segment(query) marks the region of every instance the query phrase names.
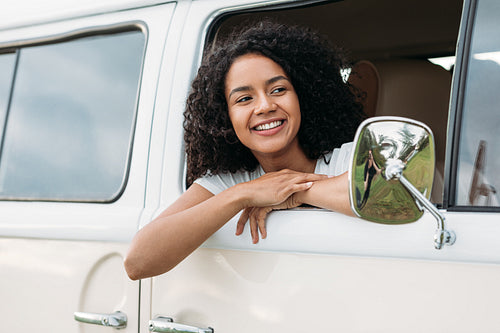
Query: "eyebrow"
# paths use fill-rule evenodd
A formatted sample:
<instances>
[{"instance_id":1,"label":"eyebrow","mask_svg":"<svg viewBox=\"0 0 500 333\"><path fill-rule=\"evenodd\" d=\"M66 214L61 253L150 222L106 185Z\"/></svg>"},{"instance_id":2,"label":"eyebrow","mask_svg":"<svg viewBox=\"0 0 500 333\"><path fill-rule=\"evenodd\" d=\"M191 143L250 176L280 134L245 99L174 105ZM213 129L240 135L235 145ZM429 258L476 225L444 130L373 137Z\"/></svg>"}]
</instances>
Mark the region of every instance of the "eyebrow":
<instances>
[{"instance_id":1,"label":"eyebrow","mask_svg":"<svg viewBox=\"0 0 500 333\"><path fill-rule=\"evenodd\" d=\"M285 80L290 82L290 80L286 77L282 75L278 75L278 76L272 78L266 81L266 85L268 85L276 82L281 80Z\"/></svg>"},{"instance_id":2,"label":"eyebrow","mask_svg":"<svg viewBox=\"0 0 500 333\"><path fill-rule=\"evenodd\" d=\"M267 85L269 85L276 82L281 80L285 80L290 82L290 80L286 77L282 75L279 75L272 78L271 78L264 83ZM234 94L234 93L242 91L247 91L253 89L249 86L243 86L235 88L229 93L228 99L229 98Z\"/></svg>"}]
</instances>

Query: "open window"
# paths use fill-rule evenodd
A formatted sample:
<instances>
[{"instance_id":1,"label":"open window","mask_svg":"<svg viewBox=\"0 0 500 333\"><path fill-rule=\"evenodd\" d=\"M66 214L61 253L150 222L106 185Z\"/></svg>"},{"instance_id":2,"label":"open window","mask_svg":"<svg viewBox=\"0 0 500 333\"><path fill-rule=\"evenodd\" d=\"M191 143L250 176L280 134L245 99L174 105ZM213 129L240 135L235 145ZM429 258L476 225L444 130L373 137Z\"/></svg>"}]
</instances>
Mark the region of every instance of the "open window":
<instances>
[{"instance_id":1,"label":"open window","mask_svg":"<svg viewBox=\"0 0 500 333\"><path fill-rule=\"evenodd\" d=\"M403 1L391 0L369 1L363 0L327 2L287 8L283 5L278 8L268 7L246 11L228 12L214 21L209 30L205 47L210 47L211 43L227 34L233 27L262 18L270 17L289 24L296 24L309 26L326 35L334 44L343 48L347 51L352 63L349 82L363 91L365 112L369 116L385 116L389 115L409 117L425 123L432 129L436 144L436 174L433 189L432 201L437 204L442 203L446 135L452 73L453 66L444 67L428 60L437 58L454 57L462 9L462 1L446 0L437 2L430 0L419 0Z\"/></svg>"}]
</instances>

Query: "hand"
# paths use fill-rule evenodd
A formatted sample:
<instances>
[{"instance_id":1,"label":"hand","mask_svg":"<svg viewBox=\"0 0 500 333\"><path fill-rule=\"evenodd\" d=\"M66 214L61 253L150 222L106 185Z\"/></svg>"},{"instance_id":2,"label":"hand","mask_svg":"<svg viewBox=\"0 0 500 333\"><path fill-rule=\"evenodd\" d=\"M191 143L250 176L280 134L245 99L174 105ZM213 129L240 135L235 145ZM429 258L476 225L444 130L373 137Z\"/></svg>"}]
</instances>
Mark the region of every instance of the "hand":
<instances>
[{"instance_id":1,"label":"hand","mask_svg":"<svg viewBox=\"0 0 500 333\"><path fill-rule=\"evenodd\" d=\"M236 185L243 195L244 199L243 209L257 207L267 207L276 206L282 203L295 193L308 190L312 186L313 182L328 178L328 176L319 174L305 173L285 169L280 171L268 173L254 180Z\"/></svg>"},{"instance_id":2,"label":"hand","mask_svg":"<svg viewBox=\"0 0 500 333\"><path fill-rule=\"evenodd\" d=\"M243 233L244 227L247 221L250 221L250 228L252 239L252 243L254 244L258 243L259 237L259 230L262 238L264 240L267 236L265 221L267 214L274 210L291 209L300 206L302 203L297 200L297 195L293 194L280 204L274 206L260 207L251 207L244 209L238 221L236 229L236 235L240 235Z\"/></svg>"}]
</instances>

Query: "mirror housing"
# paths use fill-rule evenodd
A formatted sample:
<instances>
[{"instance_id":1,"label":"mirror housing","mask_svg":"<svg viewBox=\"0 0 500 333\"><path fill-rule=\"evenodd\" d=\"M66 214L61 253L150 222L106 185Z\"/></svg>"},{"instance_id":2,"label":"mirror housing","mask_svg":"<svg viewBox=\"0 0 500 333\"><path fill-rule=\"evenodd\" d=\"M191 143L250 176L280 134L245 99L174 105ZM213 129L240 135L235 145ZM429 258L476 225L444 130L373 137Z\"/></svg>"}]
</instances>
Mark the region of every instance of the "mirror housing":
<instances>
[{"instance_id":1,"label":"mirror housing","mask_svg":"<svg viewBox=\"0 0 500 333\"><path fill-rule=\"evenodd\" d=\"M349 187L351 208L357 216L370 221L387 224L398 224L414 222L422 216L424 207L437 219L438 229L435 236L435 247L440 250L444 244L452 245L455 240L455 234L445 229L444 217L429 200L433 182L435 162L434 139L431 129L423 123L406 118L396 117L374 117L366 120L358 127L354 142L354 147L349 170Z\"/></svg>"}]
</instances>

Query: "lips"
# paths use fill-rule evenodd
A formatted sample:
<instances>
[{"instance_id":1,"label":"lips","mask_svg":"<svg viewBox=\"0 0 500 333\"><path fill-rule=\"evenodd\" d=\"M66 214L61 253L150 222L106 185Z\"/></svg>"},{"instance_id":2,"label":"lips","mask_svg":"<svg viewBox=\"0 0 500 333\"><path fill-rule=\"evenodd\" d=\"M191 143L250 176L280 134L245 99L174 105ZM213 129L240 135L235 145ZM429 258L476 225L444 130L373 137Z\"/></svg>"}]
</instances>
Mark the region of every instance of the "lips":
<instances>
[{"instance_id":1,"label":"lips","mask_svg":"<svg viewBox=\"0 0 500 333\"><path fill-rule=\"evenodd\" d=\"M257 126L254 127L254 130L258 131L262 131L269 130L273 129L282 125L285 122L282 120L278 120L267 123L261 124Z\"/></svg>"}]
</instances>

